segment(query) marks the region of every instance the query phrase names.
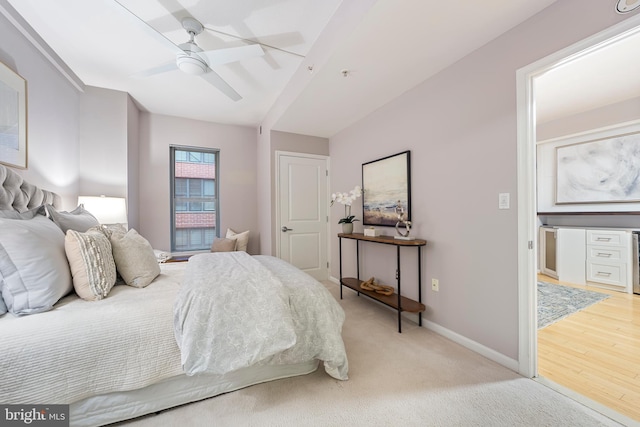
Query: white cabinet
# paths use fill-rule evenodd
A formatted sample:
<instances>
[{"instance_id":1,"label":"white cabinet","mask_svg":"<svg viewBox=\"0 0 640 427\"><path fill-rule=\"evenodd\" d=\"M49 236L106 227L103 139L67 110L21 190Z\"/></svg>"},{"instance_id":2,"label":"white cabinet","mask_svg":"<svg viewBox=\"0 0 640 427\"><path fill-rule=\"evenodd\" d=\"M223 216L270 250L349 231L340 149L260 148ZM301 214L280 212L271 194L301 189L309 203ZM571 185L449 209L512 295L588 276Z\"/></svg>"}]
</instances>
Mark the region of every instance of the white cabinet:
<instances>
[{"instance_id":1,"label":"white cabinet","mask_svg":"<svg viewBox=\"0 0 640 427\"><path fill-rule=\"evenodd\" d=\"M562 281L578 284L586 285L585 262L585 230L578 228L558 228L557 248L558 260L558 279Z\"/></svg>"},{"instance_id":2,"label":"white cabinet","mask_svg":"<svg viewBox=\"0 0 640 427\"><path fill-rule=\"evenodd\" d=\"M539 255L539 266L540 272L554 278L558 279L557 266L557 229L554 227L540 227L539 232L539 246L540 250Z\"/></svg>"},{"instance_id":3,"label":"white cabinet","mask_svg":"<svg viewBox=\"0 0 640 427\"><path fill-rule=\"evenodd\" d=\"M632 266L631 253L631 243L632 239L630 231L622 230L598 230L586 230L587 241L586 266L587 281L602 285L627 292L631 292L631 271Z\"/></svg>"},{"instance_id":4,"label":"white cabinet","mask_svg":"<svg viewBox=\"0 0 640 427\"><path fill-rule=\"evenodd\" d=\"M544 274L556 278L561 281L584 285L586 284L585 271L585 230L578 228L540 227L540 271Z\"/></svg>"},{"instance_id":5,"label":"white cabinet","mask_svg":"<svg viewBox=\"0 0 640 427\"><path fill-rule=\"evenodd\" d=\"M577 284L598 286L630 293L632 292L632 269L633 265L632 236L632 230L614 229L588 229L576 227L554 227L542 226L540 230L540 271L561 281Z\"/></svg>"}]
</instances>

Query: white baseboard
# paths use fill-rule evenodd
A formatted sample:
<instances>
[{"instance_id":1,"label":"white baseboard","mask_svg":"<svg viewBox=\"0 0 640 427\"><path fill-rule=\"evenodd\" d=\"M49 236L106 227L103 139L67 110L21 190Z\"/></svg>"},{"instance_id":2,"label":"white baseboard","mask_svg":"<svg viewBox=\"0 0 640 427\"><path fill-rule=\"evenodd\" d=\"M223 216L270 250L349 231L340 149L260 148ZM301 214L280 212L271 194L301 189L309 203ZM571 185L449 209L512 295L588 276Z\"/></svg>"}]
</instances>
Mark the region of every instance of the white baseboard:
<instances>
[{"instance_id":1,"label":"white baseboard","mask_svg":"<svg viewBox=\"0 0 640 427\"><path fill-rule=\"evenodd\" d=\"M519 362L481 344L448 329L443 327L436 323L423 319L423 326L432 331L458 344L516 372L519 372ZM339 279L332 276L330 276L328 280L339 285ZM418 317L417 315L410 315L409 318L417 323Z\"/></svg>"},{"instance_id":2,"label":"white baseboard","mask_svg":"<svg viewBox=\"0 0 640 427\"><path fill-rule=\"evenodd\" d=\"M423 326L432 331L449 339L454 342L479 354L517 373L519 369L519 362L481 344L428 320L423 319Z\"/></svg>"}]
</instances>

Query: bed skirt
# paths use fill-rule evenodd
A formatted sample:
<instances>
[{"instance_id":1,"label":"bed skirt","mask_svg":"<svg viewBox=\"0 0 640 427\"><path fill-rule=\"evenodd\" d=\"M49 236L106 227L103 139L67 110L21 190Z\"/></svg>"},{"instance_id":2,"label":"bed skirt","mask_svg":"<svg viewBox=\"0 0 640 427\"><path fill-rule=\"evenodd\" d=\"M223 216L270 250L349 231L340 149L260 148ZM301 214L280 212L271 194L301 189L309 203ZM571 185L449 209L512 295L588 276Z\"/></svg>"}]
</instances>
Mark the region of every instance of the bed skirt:
<instances>
[{"instance_id":1,"label":"bed skirt","mask_svg":"<svg viewBox=\"0 0 640 427\"><path fill-rule=\"evenodd\" d=\"M70 405L70 425L79 427L90 426L100 426L153 413L173 407L205 399L253 385L265 382L312 373L318 368L318 360L292 365L276 365L254 366L242 369L223 375L199 375L191 376L181 375L169 378L161 382L139 389L126 392L118 392L95 396L85 399Z\"/></svg>"}]
</instances>

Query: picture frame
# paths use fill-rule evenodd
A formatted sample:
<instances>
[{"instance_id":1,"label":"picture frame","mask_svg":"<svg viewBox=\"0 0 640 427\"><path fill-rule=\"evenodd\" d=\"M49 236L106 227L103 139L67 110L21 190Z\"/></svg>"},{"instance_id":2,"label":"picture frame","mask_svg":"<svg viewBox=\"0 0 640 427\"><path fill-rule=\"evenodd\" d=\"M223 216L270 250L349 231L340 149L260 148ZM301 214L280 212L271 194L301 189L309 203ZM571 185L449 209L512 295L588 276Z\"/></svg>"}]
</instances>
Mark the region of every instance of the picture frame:
<instances>
[{"instance_id":1,"label":"picture frame","mask_svg":"<svg viewBox=\"0 0 640 427\"><path fill-rule=\"evenodd\" d=\"M0 61L0 163L11 167L27 169L27 81L11 69Z\"/></svg>"},{"instance_id":2,"label":"picture frame","mask_svg":"<svg viewBox=\"0 0 640 427\"><path fill-rule=\"evenodd\" d=\"M640 202L640 142L640 132L637 132L556 147L556 190L555 205L569 204L620 203Z\"/></svg>"},{"instance_id":3,"label":"picture frame","mask_svg":"<svg viewBox=\"0 0 640 427\"><path fill-rule=\"evenodd\" d=\"M399 206L405 213L404 220L411 221L411 193L410 170L410 151L404 151L389 156L362 164L363 212L363 224L371 226L395 226L398 221L398 214L396 210Z\"/></svg>"}]
</instances>

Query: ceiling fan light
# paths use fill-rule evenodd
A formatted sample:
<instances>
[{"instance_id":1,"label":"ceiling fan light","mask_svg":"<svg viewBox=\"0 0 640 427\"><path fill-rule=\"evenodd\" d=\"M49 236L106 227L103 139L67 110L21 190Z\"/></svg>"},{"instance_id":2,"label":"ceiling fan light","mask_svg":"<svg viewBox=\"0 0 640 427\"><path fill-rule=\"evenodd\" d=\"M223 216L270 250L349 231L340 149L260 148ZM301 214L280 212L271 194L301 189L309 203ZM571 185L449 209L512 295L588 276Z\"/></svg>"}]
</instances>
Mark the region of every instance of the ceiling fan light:
<instances>
[{"instance_id":1,"label":"ceiling fan light","mask_svg":"<svg viewBox=\"0 0 640 427\"><path fill-rule=\"evenodd\" d=\"M190 56L185 55L177 57L177 65L180 70L188 74L195 75L200 75L206 73L207 65L203 61L197 58Z\"/></svg>"}]
</instances>

